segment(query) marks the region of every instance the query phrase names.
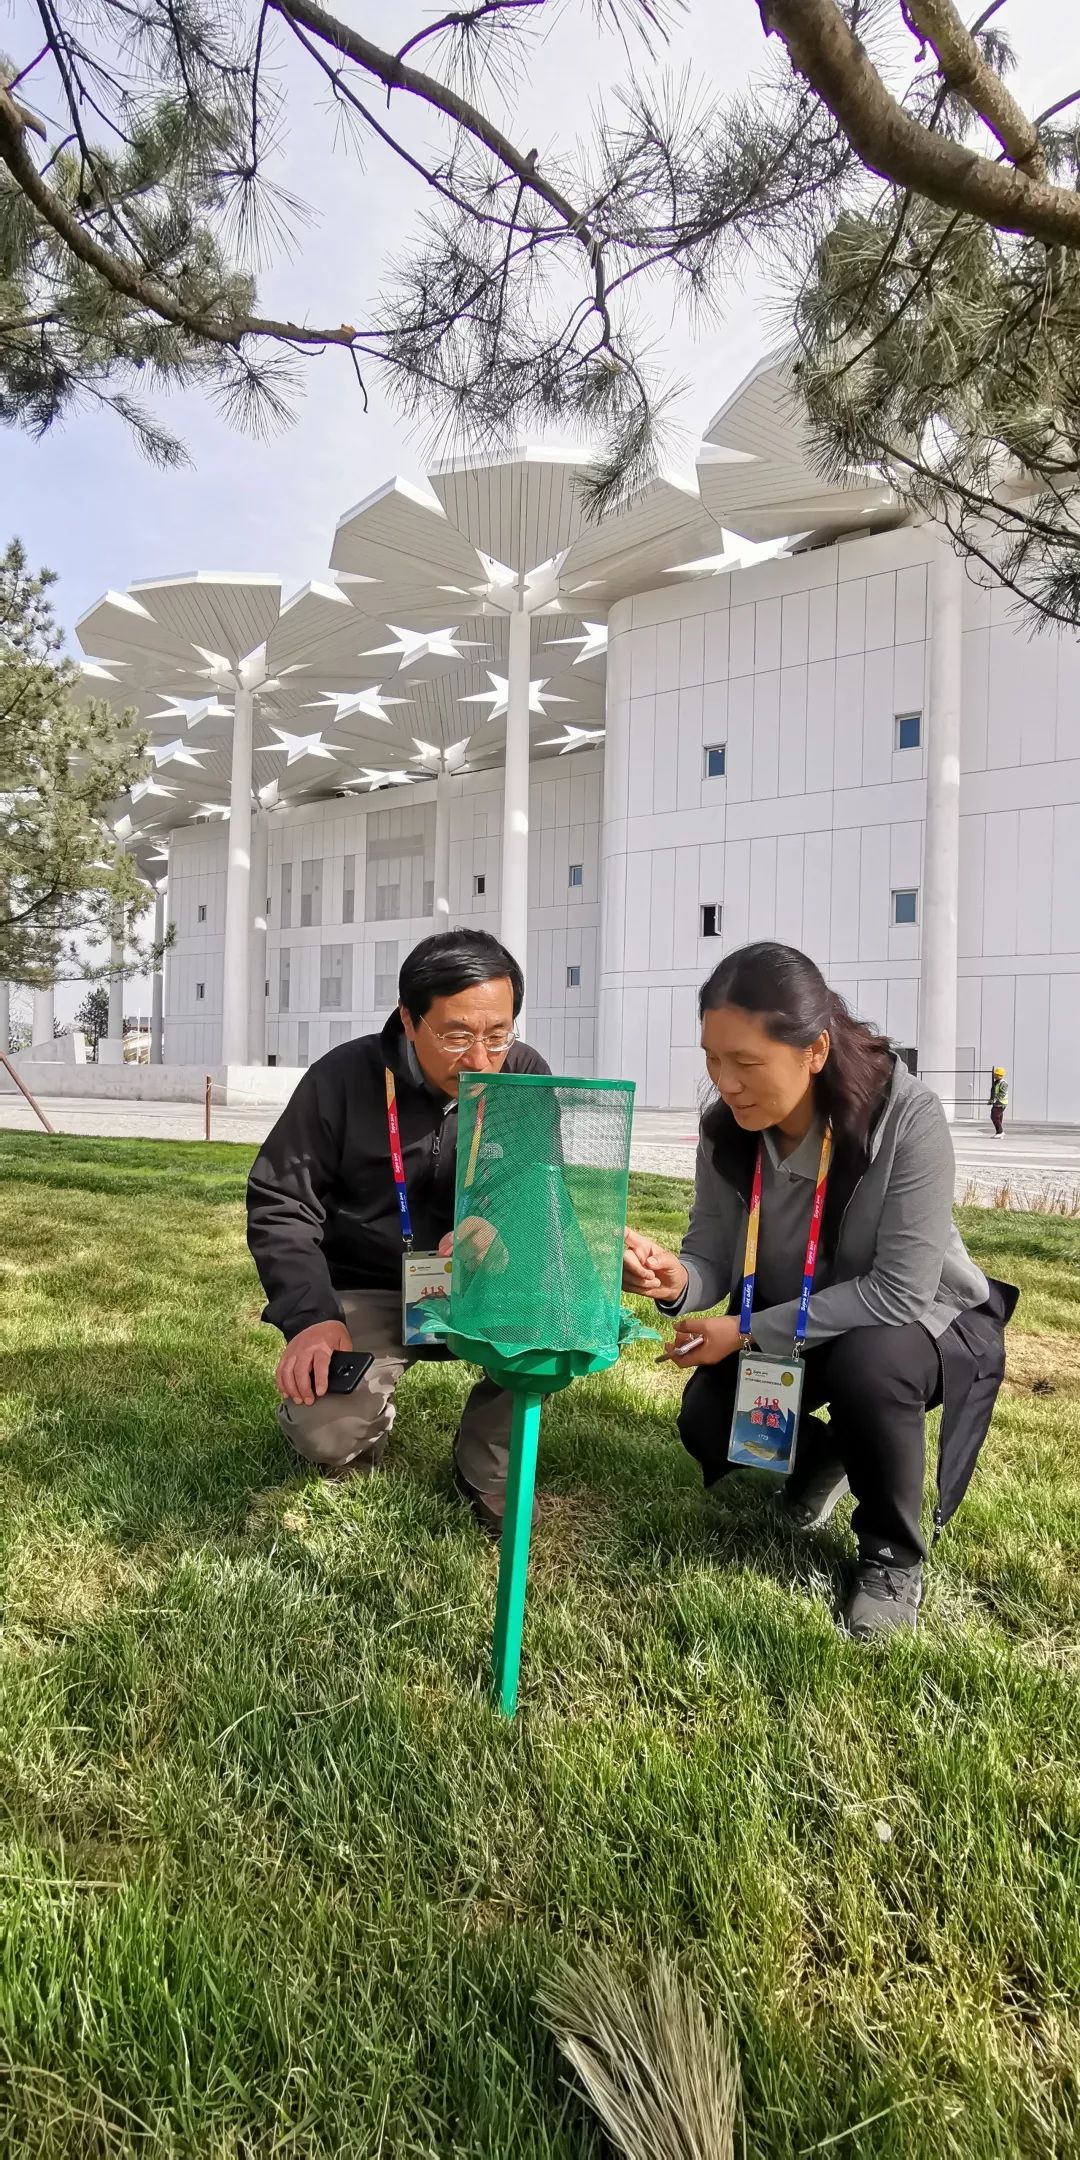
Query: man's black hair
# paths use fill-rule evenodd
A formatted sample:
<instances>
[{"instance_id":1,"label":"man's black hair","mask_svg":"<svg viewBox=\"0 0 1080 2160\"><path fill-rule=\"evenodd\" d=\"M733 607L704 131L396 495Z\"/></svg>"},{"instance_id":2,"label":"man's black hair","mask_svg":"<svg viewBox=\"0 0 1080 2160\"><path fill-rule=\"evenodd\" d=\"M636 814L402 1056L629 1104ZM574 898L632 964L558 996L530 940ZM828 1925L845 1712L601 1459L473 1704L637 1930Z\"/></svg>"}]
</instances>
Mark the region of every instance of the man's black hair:
<instances>
[{"instance_id":1,"label":"man's black hair","mask_svg":"<svg viewBox=\"0 0 1080 2160\"><path fill-rule=\"evenodd\" d=\"M507 949L489 932L458 928L426 937L408 954L400 970L398 989L400 1005L404 1007L415 1025L424 1017L435 998L455 995L473 986L493 979L508 978L512 989L514 1019L520 1011L524 997L524 979L520 966Z\"/></svg>"}]
</instances>

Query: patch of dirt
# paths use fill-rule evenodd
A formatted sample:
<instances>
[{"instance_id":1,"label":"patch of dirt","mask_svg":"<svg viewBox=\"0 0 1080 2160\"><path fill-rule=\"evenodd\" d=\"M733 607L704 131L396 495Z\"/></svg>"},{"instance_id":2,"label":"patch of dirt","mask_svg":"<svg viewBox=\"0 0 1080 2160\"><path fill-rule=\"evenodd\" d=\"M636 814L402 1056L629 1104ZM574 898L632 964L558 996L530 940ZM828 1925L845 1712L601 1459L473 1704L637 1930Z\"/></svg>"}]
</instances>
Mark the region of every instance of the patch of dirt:
<instances>
[{"instance_id":1,"label":"patch of dirt","mask_svg":"<svg viewBox=\"0 0 1080 2160\"><path fill-rule=\"evenodd\" d=\"M1006 1337L1007 1359L1004 1385L1006 1392L1019 1396L1080 1395L1080 1337L1054 1333L1010 1333Z\"/></svg>"}]
</instances>

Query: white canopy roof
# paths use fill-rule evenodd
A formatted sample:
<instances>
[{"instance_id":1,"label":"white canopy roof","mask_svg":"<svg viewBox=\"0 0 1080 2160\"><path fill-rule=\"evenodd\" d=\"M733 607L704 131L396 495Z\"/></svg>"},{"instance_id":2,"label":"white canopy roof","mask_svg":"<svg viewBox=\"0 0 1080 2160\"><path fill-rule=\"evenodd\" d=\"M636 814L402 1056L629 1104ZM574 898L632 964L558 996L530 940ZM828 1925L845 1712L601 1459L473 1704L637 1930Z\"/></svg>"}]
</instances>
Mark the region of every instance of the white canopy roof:
<instances>
[{"instance_id":1,"label":"white canopy roof","mask_svg":"<svg viewBox=\"0 0 1080 2160\"><path fill-rule=\"evenodd\" d=\"M498 763L503 752L509 611L521 602L531 617L531 726L534 754L554 756L599 739L603 732L606 616L614 600L655 583L666 567L716 546L716 529L691 485L659 476L626 509L588 525L575 479L588 461L581 453L528 449L496 462L462 460L433 472L431 493L395 477L339 520L330 560L334 581L314 582L283 603L280 580L259 574L201 572L146 581L104 596L76 625L86 659L82 690L133 707L148 734L152 773L118 808L136 853L147 860L168 830L199 815L228 812L233 697L238 686L255 694L253 784L261 799L280 803L431 776L443 756L455 770Z\"/></svg>"},{"instance_id":2,"label":"white canopy roof","mask_svg":"<svg viewBox=\"0 0 1080 2160\"><path fill-rule=\"evenodd\" d=\"M853 471L849 483L838 487L822 480L811 462L808 429L797 407L792 372L793 354L787 352L763 357L721 407L707 429L696 466L701 500L716 522L756 543L807 531L826 537L856 528L869 531L905 522L907 513L877 476Z\"/></svg>"}]
</instances>

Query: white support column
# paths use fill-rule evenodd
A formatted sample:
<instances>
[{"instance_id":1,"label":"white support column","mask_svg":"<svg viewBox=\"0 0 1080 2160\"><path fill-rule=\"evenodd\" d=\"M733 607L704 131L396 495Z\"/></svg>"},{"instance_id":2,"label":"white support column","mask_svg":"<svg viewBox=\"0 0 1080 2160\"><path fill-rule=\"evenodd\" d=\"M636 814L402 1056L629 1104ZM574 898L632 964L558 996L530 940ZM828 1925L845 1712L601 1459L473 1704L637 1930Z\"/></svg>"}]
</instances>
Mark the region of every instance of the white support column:
<instances>
[{"instance_id":1,"label":"white support column","mask_svg":"<svg viewBox=\"0 0 1080 2160\"><path fill-rule=\"evenodd\" d=\"M32 1044L52 1043L54 1039L55 1007L55 994L53 985L33 991Z\"/></svg>"},{"instance_id":2,"label":"white support column","mask_svg":"<svg viewBox=\"0 0 1080 2160\"><path fill-rule=\"evenodd\" d=\"M450 850L450 804L449 777L444 760L441 756L436 787L436 811L434 853L434 891L432 927L435 932L447 931L450 925L449 880Z\"/></svg>"},{"instance_id":3,"label":"white support column","mask_svg":"<svg viewBox=\"0 0 1080 2160\"><path fill-rule=\"evenodd\" d=\"M151 988L151 1026L150 1063L155 1066L163 1064L163 1018L164 1002L163 953L156 960L153 970ZM154 922L153 936L155 945L159 947L165 935L165 895L163 887L158 887L155 897Z\"/></svg>"},{"instance_id":4,"label":"white support column","mask_svg":"<svg viewBox=\"0 0 1080 2160\"><path fill-rule=\"evenodd\" d=\"M223 978L222 1063L244 1065L248 1060L251 900L252 769L253 693L240 687L235 694L232 743L229 835Z\"/></svg>"},{"instance_id":5,"label":"white support column","mask_svg":"<svg viewBox=\"0 0 1080 2160\"><path fill-rule=\"evenodd\" d=\"M529 693L531 654L531 619L524 607L522 589L517 608L509 615L508 698L506 728L503 837L501 871L501 940L525 971L527 960L529 839Z\"/></svg>"},{"instance_id":6,"label":"white support column","mask_svg":"<svg viewBox=\"0 0 1080 2160\"><path fill-rule=\"evenodd\" d=\"M0 1051L7 1055L10 1047L10 983L6 980L0 980Z\"/></svg>"},{"instance_id":7,"label":"white support column","mask_svg":"<svg viewBox=\"0 0 1080 2160\"><path fill-rule=\"evenodd\" d=\"M931 566L931 638L922 903L920 1000L918 1034L918 1067L932 1087L943 1096L948 1117L955 1113L957 1006L963 565L947 537L940 537Z\"/></svg>"},{"instance_id":8,"label":"white support column","mask_svg":"<svg viewBox=\"0 0 1080 2160\"><path fill-rule=\"evenodd\" d=\"M249 1012L247 1063L264 1066L266 1059L266 1002L265 987L267 968L268 835L269 813L261 809L254 813L251 854L251 906Z\"/></svg>"},{"instance_id":9,"label":"white support column","mask_svg":"<svg viewBox=\"0 0 1080 2160\"><path fill-rule=\"evenodd\" d=\"M108 1017L107 1040L123 1042L124 1018L125 984L122 972L125 955L125 943L122 922L118 930L114 928L110 941L108 992Z\"/></svg>"}]
</instances>

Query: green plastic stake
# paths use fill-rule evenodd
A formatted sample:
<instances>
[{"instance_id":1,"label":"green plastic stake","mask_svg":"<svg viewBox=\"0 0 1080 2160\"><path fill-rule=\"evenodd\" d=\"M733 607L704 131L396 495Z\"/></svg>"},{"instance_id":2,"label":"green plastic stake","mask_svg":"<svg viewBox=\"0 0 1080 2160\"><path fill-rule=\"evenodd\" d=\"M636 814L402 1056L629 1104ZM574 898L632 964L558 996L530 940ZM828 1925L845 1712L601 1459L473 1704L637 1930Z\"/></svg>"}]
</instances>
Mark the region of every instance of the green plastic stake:
<instances>
[{"instance_id":1,"label":"green plastic stake","mask_svg":"<svg viewBox=\"0 0 1080 2160\"><path fill-rule=\"evenodd\" d=\"M500 1549L500 1561L492 1652L494 1692L499 1710L508 1718L516 1714L538 1445L543 1398L538 1395L515 1394L513 1407L506 1503Z\"/></svg>"}]
</instances>

